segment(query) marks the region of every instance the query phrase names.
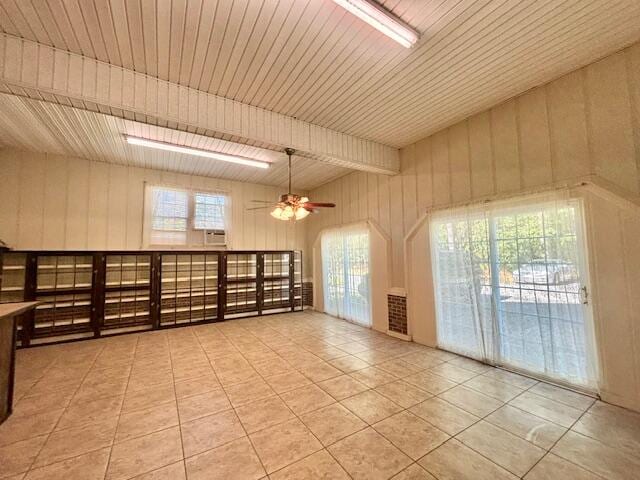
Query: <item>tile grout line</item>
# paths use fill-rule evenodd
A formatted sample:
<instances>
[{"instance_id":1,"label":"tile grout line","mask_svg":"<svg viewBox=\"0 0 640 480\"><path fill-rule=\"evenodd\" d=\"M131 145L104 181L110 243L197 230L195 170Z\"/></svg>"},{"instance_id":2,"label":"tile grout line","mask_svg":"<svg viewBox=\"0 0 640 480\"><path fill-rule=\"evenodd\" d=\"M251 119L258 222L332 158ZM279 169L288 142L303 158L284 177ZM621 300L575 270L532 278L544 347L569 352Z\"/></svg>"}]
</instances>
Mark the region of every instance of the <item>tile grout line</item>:
<instances>
[{"instance_id":1,"label":"tile grout line","mask_svg":"<svg viewBox=\"0 0 640 480\"><path fill-rule=\"evenodd\" d=\"M372 427L369 423L361 419L364 423L365 427L354 432L347 436L342 439L337 440L331 444L325 446L320 440L307 426L297 413L294 412L281 397L282 394L297 390L305 387L311 385L315 386L319 388L328 395L333 398L334 402L333 404L340 404L343 408L347 408L341 405L341 401L351 397L357 395L362 392L357 393L339 400L332 396L318 385L319 382L315 382L299 370L291 365L289 361L280 356L277 352L267 345L264 345L269 348L280 358L292 367L293 371L301 375L311 382L311 383L307 385L303 385L284 392L279 393L274 390L274 396L278 396L280 399L291 412L305 427L316 439L323 448L304 457L292 463L296 463L322 450L326 450L329 455L342 467L340 463L327 448L331 446L343 439ZM346 353L333 359L343 358L348 356L352 357L357 358L354 354L351 354L339 348L340 343L336 345L330 344L326 344L331 347L336 348ZM357 370L346 372L332 365L335 368L341 372L340 374L330 378L321 381L329 380L341 376L348 376L352 378L350 374ZM320 357L312 351L302 346L301 348L307 352L317 357L321 361L319 362L327 363L331 365L330 360L326 360ZM256 371L256 372L269 387L272 388L270 384L265 380L271 376L263 376L260 372ZM265 430L274 426L281 425L289 420L279 423L275 425L258 430L256 432L252 432L252 434L261 431ZM329 406L319 408L308 412L303 413L306 414L315 412L332 405L327 405ZM365 361L367 363L367 367L364 367L363 369L375 366ZM364 385L368 387L366 391L374 390L366 384ZM251 362L240 352L240 353L251 365ZM354 414L358 419L359 417L353 412L347 409L350 413ZM293 464L289 464L281 469L276 471L279 471ZM350 474L345 471L350 478L352 478ZM290 340L291 340L291 337L286 337ZM247 404L254 403L252 402L248 402ZM398 381L397 377L394 381ZM288 372L282 372L285 373L290 373ZM259 399L254 401L259 401ZM258 340L260 340L257 336Z\"/></svg>"},{"instance_id":2,"label":"tile grout line","mask_svg":"<svg viewBox=\"0 0 640 480\"><path fill-rule=\"evenodd\" d=\"M180 410L178 401L177 392L175 386L175 377L173 365L173 357L171 341L171 337L169 333L166 334L167 340L167 345L168 349L170 366L171 370L171 375L173 380L172 384L173 388L174 397L176 404L176 412L178 419L178 429L180 437L180 442L182 454L182 465L185 476L187 479L187 474L185 454L184 449L184 442L182 432L182 424L180 416ZM167 464L151 471L160 470L158 469L163 468L171 464ZM201 347L199 341L198 343Z\"/></svg>"},{"instance_id":3,"label":"tile grout line","mask_svg":"<svg viewBox=\"0 0 640 480\"><path fill-rule=\"evenodd\" d=\"M23 472L26 477L34 469L33 467L45 446L48 442L52 434L54 433L57 426L64 415L67 411L73 401L73 399L79 390L87 376L88 376L92 368L94 367L98 357L104 350L106 346L102 344L102 348L99 349L89 367L71 396L70 400L69 402L60 415L52 429L47 435L47 439L43 443L27 470ZM54 367L53 363L47 371ZM56 358L56 362L62 355L61 353L60 356ZM48 466L46 464L42 467ZM44 375L40 378L44 378ZM74 456L69 458L75 458ZM52 463L58 463L57 461Z\"/></svg>"},{"instance_id":4,"label":"tile grout line","mask_svg":"<svg viewBox=\"0 0 640 480\"><path fill-rule=\"evenodd\" d=\"M282 398L280 394L274 390L275 396L278 396L285 405L293 414L310 432L314 437L318 440L319 444L323 446L323 449L319 450L318 451L326 450L329 455L340 465L342 466L338 460L333 455L328 448L333 445L344 439L361 432L369 428L373 429L376 433L380 435L387 441L397 449L404 455L411 460L411 464L409 466L416 462L404 452L395 445L391 440L387 439L384 435L377 431L373 425L368 422L357 415L357 413L353 412L347 408L348 411L356 416L356 417L361 419L365 423L365 427L354 432L341 439L336 440L336 441L329 445L325 446L306 425L302 419L294 412L290 408ZM385 396L374 390L377 387L371 387L368 385L363 383L368 389L349 396L339 400L334 397L332 398L336 401L334 403L340 404L344 408L346 408L341 402L347 399L355 396L361 393L368 391L373 391L384 397ZM365 361L369 365L358 370L349 371L349 372L337 368L341 371L341 374L331 378L336 378L339 376L347 376L357 381L357 379L353 378L351 374L360 370L368 368L380 368L375 366L377 364L371 364ZM408 408L403 408L392 400L385 397L385 398L393 403L399 407L401 407L401 410L381 420L381 421L386 419L392 416L403 412L408 411ZM293 371L300 374L306 378L311 381L311 385L319 386L296 368L292 366ZM410 353L404 353L399 355L395 355L392 357L382 362L390 361L394 359L398 359ZM256 371L256 372L269 387L271 387L266 380L267 377L263 376L260 372ZM286 362L289 364L291 363L287 361L279 355L276 352L263 342L261 342ZM274 426L281 425L287 421L268 427L264 427L266 428L251 433L253 434L266 429ZM392 383L401 379L390 373L386 372L394 376L394 379L386 383ZM240 355L252 366L252 362L243 355L241 351L239 351ZM336 358L343 358L347 356L358 358L354 354L346 353L346 355ZM316 453L317 451L300 459L295 462L296 463ZM307 385L305 385L281 393L286 393L290 391L293 391L299 388L303 388ZM325 407L321 407L321 408L314 410L310 412L305 412L305 414L320 410ZM482 373L475 372L471 372L477 374L472 377L470 379L480 375ZM440 365L449 362L451 360L446 360L448 361L443 361L437 365ZM303 347L301 347L315 356L317 356L312 352ZM435 426L429 423L434 429L442 431ZM336 348L340 349L339 345L330 345ZM321 361L331 363L327 361L322 359L323 358L318 357ZM460 384L454 381L453 383L456 383L456 386L462 385ZM430 392L425 392L433 396L436 396ZM425 371L430 369L422 369L419 371ZM286 465L283 469L293 464ZM385 383L378 385L379 386L384 385ZM261 341L257 336L256 338ZM433 374L437 375L434 371ZM246 404L252 403L251 401ZM455 388L454 386L450 388ZM461 367L457 367L460 368L465 368ZM276 471L280 471L280 469ZM259 400L254 401L260 401ZM288 372L283 372L286 373ZM413 412L408 412L411 413ZM375 422L378 423L380 422ZM442 432L445 433L447 432ZM271 472L274 473L276 472Z\"/></svg>"},{"instance_id":5,"label":"tile grout line","mask_svg":"<svg viewBox=\"0 0 640 480\"><path fill-rule=\"evenodd\" d=\"M554 443L549 449L545 449L534 444L526 439L507 430L498 425L493 424L492 422L487 422L496 428L523 440L527 442L536 447L540 448L545 451L542 457L536 461L532 467L524 473L521 478L525 476L545 457L550 453L552 448L559 442L561 438L565 436L571 429L580 419L583 415L587 413L590 408L595 404L596 400L595 398L591 405L587 409L583 411L579 418L574 421L570 427L566 427L557 423L534 414L534 413L524 411L516 406L510 404L510 402L527 392L536 394L533 392L528 392L540 383L547 384L547 382L535 380L534 378L531 379L537 381L525 389L507 402L503 402L503 405L494 410L486 415L482 417L476 422L462 430L455 435L451 437L461 442L461 443L492 463L505 470L519 477L516 473L512 472L506 468L499 465L494 461L490 459L480 452L479 452L472 447L461 441L456 438L465 431L477 424L481 421L487 421L486 418L501 408L508 405L512 407L534 416L542 420L553 424L565 429L565 431ZM542 395L537 395L548 400L552 401L561 405L566 406L573 408L577 408L555 400ZM468 411L461 407L454 406L459 408L473 414L474 413Z\"/></svg>"},{"instance_id":6,"label":"tile grout line","mask_svg":"<svg viewBox=\"0 0 640 480\"><path fill-rule=\"evenodd\" d=\"M273 396L276 397L276 396L284 403L287 408L293 415L297 419L310 431L306 425L302 420L299 415L295 413L287 403L283 400L282 395L291 391L294 391L305 387L311 385L315 386L319 388L318 383L314 381L299 370L290 363L290 362L280 355L279 350L273 350L278 347L272 347L270 343L265 343L262 336L256 335L252 329L241 326L241 327L245 332L262 345L269 349L269 351L274 353L277 357L281 359L289 365L293 369L292 371L297 373L308 379L311 383L307 385L301 385L285 392L276 392L266 380L267 379L274 375L266 376L258 371L254 366L255 361L256 360L252 361L246 356L247 352L246 350L238 348L238 345L234 341L235 336L228 336L226 333L216 326L216 331L220 333L233 347L235 351L227 355L223 355L221 358L232 355L239 354L244 360L248 362L249 367L256 373L259 378L263 381L273 390L274 394ZM379 350L383 352L393 351L393 356L385 360L380 361L376 363L370 363L367 361L364 362L368 364L368 366L361 369L355 370L348 372L338 369L341 373L335 376L330 378L336 378L339 376L346 376L358 381L357 379L352 376L357 371L369 368L376 368L381 370L395 377L394 380L372 387L368 384L364 384L367 388L364 392L372 391L381 395L386 399L390 401L396 405L400 406L390 398L386 397L383 393L377 392L376 388L389 383L393 383L399 381L405 381L404 379L413 374L407 375L403 377L397 377L392 373L387 371L378 365L391 361L401 359L405 356L409 355L413 352L409 352L398 354L396 350L390 349L378 349L379 344L377 342L374 347L373 345L370 349L359 352L360 353L364 352L369 351ZM69 408L71 404L73 399L82 385L87 376L91 373L97 361L100 356L108 347L107 345L102 345L100 349L95 355L93 361L91 365L83 377L83 379L75 390L68 405L64 409L57 421L52 431L47 434L47 438L39 451L40 452L48 440L55 430L61 419ZM475 425L481 421L487 421L486 418L496 411L505 406L508 405L519 410L522 410L516 406L511 405L510 402L527 392L540 383L541 382L536 380L536 382L520 392L514 397L509 400L505 402L490 395L488 395L490 397L501 402L502 404L501 406L481 417L479 417L479 420L470 426L457 433L457 434L452 436L441 445L431 450L432 451L438 448L442 445L447 442L452 438L455 438L462 433L472 426ZM191 334L197 340L201 350L206 357L215 377L219 384L221 389L224 393L231 406L231 408L237 416L236 410L240 407L249 404L254 401L238 406L239 407L234 407L230 400L225 388L219 380L218 374L215 369L212 363L212 358L208 355L206 350L205 350L201 341L201 337L198 333L198 330L194 330ZM466 385L466 383L476 378L480 377L487 376L487 371L482 372L478 372L470 370L469 371L477 374L473 376L461 383L443 376L447 380L452 381L457 384L437 394L433 394L430 392L424 391L432 396L428 398L438 398L442 401L449 403L446 399L440 397L440 395L450 390L459 386L465 386L473 391L483 395L487 395L485 393L475 389L475 388ZM558 425L561 427L566 429L564 433L559 437L549 449L542 449L546 451L543 456L525 473L525 475L529 473L538 463L550 453L552 448L566 435L568 431L572 430L572 429L591 409L596 402L595 398L590 406L582 412L580 416L575 420L569 428ZM282 329L275 328L271 325L269 325L269 329L276 333L279 336L281 336L287 339L289 344L291 344L318 358L320 362L326 363L330 365L330 361L320 356L305 346L301 346L296 344L295 338L282 333ZM342 344L333 344L327 343L327 346L343 351L346 354L335 358L343 358L349 356L355 358L363 359L359 357L355 354L349 353L339 348L340 345L344 345L351 342L360 343L366 344L366 339L361 337L356 340L350 340ZM179 408L178 411L178 426L180 429L183 463L185 470L186 475L186 465L184 451L184 445L182 441L182 423L180 420ZM302 458L297 460L291 464L289 464L281 468L283 469L288 467L293 464L303 460L316 453L320 451L325 450L331 455L327 448L334 444L332 444L325 447L324 445L322 449L312 453ZM21 399L28 396L28 391L36 385L40 380L46 376L46 372L50 370L54 366L50 366L44 371L36 382L32 384L25 394ZM448 363L456 367L461 368L466 370L465 368L453 363L459 357L455 357L448 360L443 360L440 364L433 366L443 365ZM370 424L362 419L366 426L362 429L357 431L343 438L348 438L348 437L364 430L370 428L377 432L371 423ZM175 385L175 375L173 369L173 363L171 363L171 366L173 382L174 399L175 399L177 403L177 393ZM125 395L133 370L133 363L135 363L135 352L133 362L130 366L131 366L127 380L127 383L125 389ZM437 376L442 376L435 372L430 372L433 367L425 368L420 367L421 369L414 373L425 372L429 372ZM248 433L242 424L242 422L240 422L246 437L250 440L255 453L262 465L262 462L256 452L252 442ZM552 398L550 398L544 395L539 395L543 398L550 401L558 403L561 405L565 405L568 407L572 407L572 405L568 405L563 402L559 402ZM363 392L359 392L350 396L343 398L345 399L338 400L334 397L332 398L336 401L332 404L341 404L342 401L352 397L359 394ZM488 422L493 426L522 439L522 437L518 435L512 433L504 429L498 425ZM173 354L169 340L170 340L168 335L167 337L169 352L170 361L172 362ZM114 439L112 439L110 449L109 458L107 464L107 471L109 465L114 443ZM324 337L314 335L310 333L304 333L303 336L310 336L322 341ZM391 415L391 416L399 414L408 411L411 413L409 409L416 405L403 409ZM544 421L557 425L555 422L545 419L534 414L530 414ZM253 434L266 429L285 423L290 420L285 421L277 424L251 433ZM85 452L85 453L72 457L66 458L59 461L61 462L84 455L91 452ZM122 414L122 404L120 411L118 415L118 420L116 424L116 432L114 435L117 433L117 427L119 423L119 419ZM33 465L37 459L39 453L38 453L31 464L30 468L25 473L31 470ZM417 464L417 461L413 461L413 458L411 463L401 471L405 470L414 464ZM493 378L492 380L509 385L512 385L507 382L504 382L501 380ZM433 425L427 420L421 417L420 418L431 425L435 428L439 430L435 425ZM468 411L463 408L458 406L452 403L451 405L464 411ZM234 382L227 386L227 387L236 385L244 382ZM139 342L140 336L136 336L136 350ZM304 415L321 409L325 407L321 407L321 408L313 410L310 412L306 412L302 415ZM478 452L477 453L485 458L492 463L495 464L494 462ZM150 432L150 433L133 438L140 438L155 432ZM165 467L158 467L150 471L154 471ZM335 332L331 335L340 335L340 332ZM394 443L384 437L384 435L380 434L388 441L392 444ZM167 427L166 429L162 429L158 431L169 429L174 427ZM340 466L340 463L332 456L332 457ZM312 435L319 441L319 439L311 432ZM348 410L352 413L359 418L357 414ZM585 470L590 471L590 470L583 467L579 465L581 468L585 468ZM414 385L412 385L420 390L422 389ZM546 385L548 382L541 381ZM57 359L60 358L60 354L58 354ZM203 417L199 417L202 418L208 416L207 414ZM221 445L214 447L217 448L223 445ZM474 451L473 448L466 446ZM588 438L593 438L587 435L586 435ZM342 439L333 442L336 443ZM501 468L505 468L499 465L497 465ZM557 388L565 388L560 386ZM383 419L384 420L390 417L390 416ZM60 462L55 462L52 464L59 463ZM191 379L184 379L187 381ZM107 472L105 470L105 477ZM321 389L326 393L328 392ZM399 450L404 454L401 449ZM261 399L257 399L256 402ZM321 446L322 442L319 442ZM573 464L573 462L567 461ZM517 375L519 373L514 373ZM473 413L469 412L475 415L477 415ZM524 439L522 440L529 441ZM280 471L281 469L276 470ZM271 473L275 473L275 471Z\"/></svg>"},{"instance_id":7,"label":"tile grout line","mask_svg":"<svg viewBox=\"0 0 640 480\"><path fill-rule=\"evenodd\" d=\"M124 400L129 384L133 370L133 365L135 362L135 357L140 337L136 336L135 344L133 350L133 356L131 362L123 395L121 406L119 412L117 416L116 426L112 440L104 474L103 479L106 479L109 469L115 441L117 434L121 416L122 414L122 409L124 405Z\"/></svg>"},{"instance_id":8,"label":"tile grout line","mask_svg":"<svg viewBox=\"0 0 640 480\"><path fill-rule=\"evenodd\" d=\"M458 439L457 437L469 429L483 421L487 421L485 419L496 411L508 404L508 402L504 402L501 406L481 417L473 414L479 418L479 420L458 432L445 442L446 443L453 439L455 439L463 445L482 457L499 468L514 475L518 478L522 478L519 475L500 465L480 452L479 452L469 445ZM517 395L511 401L535 386L537 383L528 387ZM499 429L520 438L519 436L511 433L504 429L489 422L487 422ZM463 408L455 406L468 413L472 413Z\"/></svg>"},{"instance_id":9,"label":"tile grout line","mask_svg":"<svg viewBox=\"0 0 640 480\"><path fill-rule=\"evenodd\" d=\"M265 466L257 452L257 451L245 427L237 413L237 411L230 399L226 390L223 385L213 364L211 359L202 345L199 335L194 334L198 343L206 358L220 386L220 388L225 395L239 423L245 434L245 437L248 441L254 453L267 477L269 475ZM215 447L193 455L189 459L229 444L239 439L235 439ZM220 329L216 325L216 330L228 341L231 343L238 353L242 354L237 348ZM186 470L186 458L184 462L185 468L185 474L188 479L188 474Z\"/></svg>"},{"instance_id":10,"label":"tile grout line","mask_svg":"<svg viewBox=\"0 0 640 480\"><path fill-rule=\"evenodd\" d=\"M413 460L414 459L410 457L396 445L390 440L384 436L384 435L377 431L373 425L368 423L365 419L363 419L356 414L358 413L353 412L349 409L347 408L348 411L364 422L365 426L365 427L354 432L353 432L345 437L337 440L331 444L326 446L321 442L319 442L324 448L322 449L327 451L327 452L338 464L342 466L338 460L331 453L327 448L351 436L361 432L369 428L373 429L376 433L380 435L387 441L397 449L404 455L411 460L411 463L406 468L414 464L417 464L417 461ZM337 404L341 405L344 408L346 408L341 402L349 398L351 398L367 391L374 391L374 392L379 394L399 407L401 407L400 411L396 412L388 417L386 417L380 421L386 420L386 419L391 417L391 416L399 414L409 410L412 407L406 408L404 408L392 400L376 391L374 390L379 386L380 386L384 385L388 383L392 383L403 379L401 377L397 377L389 372L387 372L383 369L381 370L385 371L385 372L390 374L395 377L394 380L389 381L389 382L378 385L375 387L370 387L369 385L365 384L362 382L359 383L363 383L367 388L368 389L349 396L348 396L339 400L334 397L333 398ZM364 362L368 364L368 366L361 369L354 370L350 371L344 371L339 368L337 369L341 371L341 374L331 378L336 378L340 376L347 376L357 381L359 381L351 376L355 372L369 368L376 368L380 369L380 367L375 366L378 364L372 364L366 361ZM448 360L444 360L439 363L438 364L428 368L420 367L416 366L418 365L413 365L417 368L421 368L417 372L413 372L415 373L419 373L421 372L428 371L433 367L441 365L449 362L455 360L455 359L456 358ZM383 363L396 359L400 359L404 356L408 355L412 352L407 352L409 353L395 354L391 357L379 363ZM451 381L456 384L456 385L446 390L434 395L433 393L424 391L433 397L429 398L432 398L438 396L439 394L461 385L463 384L455 381L447 379L446 377L441 377L447 380ZM468 369L471 373L475 373L476 374L465 381L467 381L477 377L483 374L485 372L474 372ZM425 421L434 428L439 431L443 431L437 427L426 420L418 416L418 418L420 418L424 421ZM353 354L347 353L346 354L346 355L338 357L336 358L343 358L347 356L358 358L360 358ZM296 413L292 411L292 412L302 423L308 430L308 428L304 422ZM286 403L282 399L278 393L274 391L274 392L289 409L290 409ZM263 375L256 371L261 377L265 382L268 377L264 377ZM294 367L292 367L296 372L301 374L307 378L305 375ZM296 461L295 463L302 460L307 457L312 455L318 452L315 452L303 458ZM238 352L249 362L250 366L251 365L251 361L250 361L243 355L241 351ZM334 345L328 344L335 348L340 349L339 346L340 344ZM320 410L326 407L322 407L319 409L317 409L310 412L306 412L305 414ZM330 364L330 361L327 361L319 357L317 357L321 359L320 360ZM252 433L256 433L259 431L265 430L268 428L274 427L272 426L257 431ZM304 347L301 347L304 349L314 355L317 356L312 352L308 350ZM437 376L441 376L442 375L438 375L435 371L430 373L433 374ZM314 382L310 379L312 383L310 384L318 386L316 382ZM460 368L466 370L468 370L463 368L465 367L460 367L454 364L457 368ZM281 425L282 423L286 423L286 421L275 425L274 426ZM443 432L444 434L449 435L450 438L454 438L451 436L445 432ZM281 358L283 358L278 355L275 351L273 352ZM414 415L416 415L411 412L409 412L410 414ZM290 390L289 391L297 390L296 389L298 388ZM312 431L310 431L314 436L315 438L315 433L314 435ZM283 469L289 466L288 464L287 466L283 467ZM300 386L302 387L297 387L300 388L304 388L304 386ZM418 387L415 387L421 390L423 390ZM268 382L265 383L270 386ZM447 400L441 399L445 402ZM412 372L412 374L407 375L410 376L413 374ZM249 403L247 404L251 403L253 402L247 402ZM436 447L437 449L440 445ZM283 392L283 393L287 393L288 391L287 392ZM374 350L376 349L372 349L370 350ZM256 400L254 401L258 401L260 400ZM286 361L285 359L282 360ZM446 443L446 440L445 442L442 443ZM336 368L335 365L334 368ZM347 343L349 342L344 342ZM380 422L375 422L378 423ZM271 472L274 473L276 472Z\"/></svg>"},{"instance_id":11,"label":"tile grout line","mask_svg":"<svg viewBox=\"0 0 640 480\"><path fill-rule=\"evenodd\" d=\"M573 428L589 411L595 404L597 400L595 398L591 405L586 409L583 412L572 424L570 427L566 428L565 432L560 436L540 459L527 471L523 477L527 475L532 469L546 457L551 454L559 457L566 461L600 477L600 475L592 471L584 466L578 465L573 462L562 457L552 452L553 448L570 432Z\"/></svg>"},{"instance_id":12,"label":"tile grout line","mask_svg":"<svg viewBox=\"0 0 640 480\"><path fill-rule=\"evenodd\" d=\"M272 472L268 472L265 467L265 471L268 476L290 466L297 462L309 457L314 454L320 452L318 451L326 450L329 455L339 464L351 479L353 477L347 472L335 458L331 453L317 437L307 426L302 420L287 404L282 398L278 392L277 393L266 380L264 376L263 376L252 366L252 367L265 383L273 390L275 394L285 406L295 417L311 434L316 440L322 448L319 450L315 451L308 455L302 458L297 460L294 462ZM284 424L290 420L285 421L277 424L251 433L254 434L267 429L273 427ZM310 379L293 367L288 361L283 358L284 361L294 369L294 371L298 373L310 381ZM280 355L263 342L257 337L259 341L281 358ZM245 356L241 351L239 351L240 355L252 365L251 363ZM250 435L247 433L248 438L255 450L255 446L252 441ZM262 462L256 450L256 454L262 463ZM241 425L242 423L241 419L240 421ZM282 392L285 393L287 392ZM253 402L248 402L251 403ZM237 411L236 414L237 416ZM264 464L263 467L264 468Z\"/></svg>"},{"instance_id":13,"label":"tile grout line","mask_svg":"<svg viewBox=\"0 0 640 480\"><path fill-rule=\"evenodd\" d=\"M68 460L77 458L90 453L100 450L101 448L89 451L60 460L46 465L47 466L58 464ZM122 443L129 440L137 439L156 433L170 429L176 426L168 426L170 427L165 427L155 431L133 437L127 439L118 443ZM73 428L78 428L78 426L74 427L69 427L62 429L56 431L60 432ZM133 410L132 412L144 411L148 408L143 408L145 409ZM104 398L116 397L121 395L113 395ZM113 440L111 446L116 445ZM117 424L116 426L116 434L117 432ZM109 367L105 368L109 370ZM37 468L43 468L42 466ZM148 388L153 388L152 386ZM107 448L106 446L102 448ZM141 389L140 391L145 390ZM125 394L123 397L127 395Z\"/></svg>"}]
</instances>

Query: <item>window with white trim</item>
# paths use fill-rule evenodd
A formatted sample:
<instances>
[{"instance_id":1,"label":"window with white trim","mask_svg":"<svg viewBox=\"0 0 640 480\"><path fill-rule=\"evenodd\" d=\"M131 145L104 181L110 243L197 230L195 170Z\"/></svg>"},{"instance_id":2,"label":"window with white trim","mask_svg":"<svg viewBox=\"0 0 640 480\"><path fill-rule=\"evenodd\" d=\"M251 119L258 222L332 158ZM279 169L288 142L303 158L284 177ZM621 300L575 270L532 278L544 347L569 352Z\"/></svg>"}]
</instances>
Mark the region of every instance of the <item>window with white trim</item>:
<instances>
[{"instance_id":1,"label":"window with white trim","mask_svg":"<svg viewBox=\"0 0 640 480\"><path fill-rule=\"evenodd\" d=\"M208 230L224 232L225 228L225 207L226 199L225 195L197 192L193 195L194 201L194 228L198 230Z\"/></svg>"},{"instance_id":2,"label":"window with white trim","mask_svg":"<svg viewBox=\"0 0 640 480\"><path fill-rule=\"evenodd\" d=\"M228 224L225 219L229 217L229 200L226 194L219 192L211 192L162 186L146 185L145 192L144 246L148 247L159 246L226 246L228 238Z\"/></svg>"}]
</instances>

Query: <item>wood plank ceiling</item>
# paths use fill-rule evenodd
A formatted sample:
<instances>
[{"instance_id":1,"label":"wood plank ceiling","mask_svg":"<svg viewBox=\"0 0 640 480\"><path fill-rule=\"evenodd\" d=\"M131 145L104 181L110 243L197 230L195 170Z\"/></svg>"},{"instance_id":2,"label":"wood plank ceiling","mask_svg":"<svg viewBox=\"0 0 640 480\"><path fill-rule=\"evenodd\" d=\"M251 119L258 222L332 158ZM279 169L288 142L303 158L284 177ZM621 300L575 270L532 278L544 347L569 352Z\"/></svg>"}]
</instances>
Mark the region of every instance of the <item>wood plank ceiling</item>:
<instances>
[{"instance_id":1,"label":"wood plank ceiling","mask_svg":"<svg viewBox=\"0 0 640 480\"><path fill-rule=\"evenodd\" d=\"M170 171L193 175L199 175L281 187L285 193L287 185L287 163L285 155L275 151L124 119L109 115L7 94L0 94L0 146L80 157L136 167ZM244 156L274 162L268 170L240 166L199 157L132 146L126 143L124 134ZM310 159L294 155L292 180L295 191L307 191L346 174L351 170Z\"/></svg>"},{"instance_id":2,"label":"wood plank ceiling","mask_svg":"<svg viewBox=\"0 0 640 480\"><path fill-rule=\"evenodd\" d=\"M346 133L397 147L404 146L474 113L577 68L640 39L640 1L629 0L382 0L383 5L423 34L415 48L406 50L328 0L176 0L170 1L137 0L0 0L0 30L11 34L297 118Z\"/></svg>"}]
</instances>

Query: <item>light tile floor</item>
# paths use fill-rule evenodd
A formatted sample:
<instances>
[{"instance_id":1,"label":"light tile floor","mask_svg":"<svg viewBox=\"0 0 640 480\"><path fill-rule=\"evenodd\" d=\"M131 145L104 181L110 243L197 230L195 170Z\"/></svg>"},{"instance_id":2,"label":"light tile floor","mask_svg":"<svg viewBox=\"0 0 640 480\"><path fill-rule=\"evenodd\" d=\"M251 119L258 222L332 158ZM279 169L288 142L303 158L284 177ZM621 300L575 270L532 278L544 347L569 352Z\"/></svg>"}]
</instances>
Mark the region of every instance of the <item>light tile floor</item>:
<instances>
[{"instance_id":1,"label":"light tile floor","mask_svg":"<svg viewBox=\"0 0 640 480\"><path fill-rule=\"evenodd\" d=\"M387 479L598 479L637 479L640 471L640 415L573 392L481 364L452 354L402 341L321 314L304 312L137 334L18 351L15 414L0 427L0 479L157 479Z\"/></svg>"}]
</instances>

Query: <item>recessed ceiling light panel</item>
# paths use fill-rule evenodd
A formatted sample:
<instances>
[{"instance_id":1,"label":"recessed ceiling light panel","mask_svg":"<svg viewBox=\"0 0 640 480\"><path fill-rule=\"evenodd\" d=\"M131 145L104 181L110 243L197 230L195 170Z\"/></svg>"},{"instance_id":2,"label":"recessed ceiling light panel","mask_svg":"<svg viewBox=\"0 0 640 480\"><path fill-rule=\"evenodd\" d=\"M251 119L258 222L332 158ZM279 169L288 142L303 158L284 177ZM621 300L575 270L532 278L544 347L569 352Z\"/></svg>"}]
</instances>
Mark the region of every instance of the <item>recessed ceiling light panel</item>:
<instances>
[{"instance_id":1,"label":"recessed ceiling light panel","mask_svg":"<svg viewBox=\"0 0 640 480\"><path fill-rule=\"evenodd\" d=\"M416 43L419 38L419 33L415 30L374 2L370 0L332 0L337 4L358 17L381 32L402 45L407 48L411 47Z\"/></svg>"},{"instance_id":2,"label":"recessed ceiling light panel","mask_svg":"<svg viewBox=\"0 0 640 480\"><path fill-rule=\"evenodd\" d=\"M152 140L126 135L127 143L144 147L173 152L203 157L226 162L265 169L270 168L270 162L234 155L207 150L199 149L183 146Z\"/></svg>"}]
</instances>

